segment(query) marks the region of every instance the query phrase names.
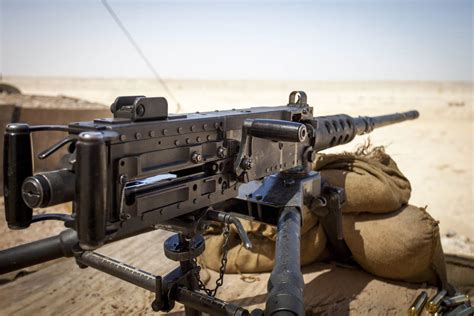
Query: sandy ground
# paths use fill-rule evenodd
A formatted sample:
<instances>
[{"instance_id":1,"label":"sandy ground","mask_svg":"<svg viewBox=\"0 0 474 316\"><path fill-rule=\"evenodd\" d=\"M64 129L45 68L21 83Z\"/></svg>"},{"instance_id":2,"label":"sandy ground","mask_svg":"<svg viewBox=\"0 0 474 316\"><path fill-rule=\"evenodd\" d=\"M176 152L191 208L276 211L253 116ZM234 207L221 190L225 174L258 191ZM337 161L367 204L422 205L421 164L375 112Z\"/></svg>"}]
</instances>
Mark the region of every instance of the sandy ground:
<instances>
[{"instance_id":1,"label":"sandy ground","mask_svg":"<svg viewBox=\"0 0 474 316\"><path fill-rule=\"evenodd\" d=\"M473 176L474 163L473 156L474 137L473 126L473 83L386 82L317 82L303 81L299 82L267 81L207 81L173 80L168 82L170 89L179 101L178 106L154 80L118 79L77 79L8 77L3 80L17 86L25 93L45 95L66 95L109 105L117 96L126 95L167 96L170 104L170 112L185 112L244 107L260 105L277 105L286 104L288 95L292 90L304 90L308 96L308 102L315 107L316 115L347 113L351 115L376 115L413 109L419 110L421 115L418 120L381 129L369 135L374 144L387 146L388 153L392 155L401 169L411 181L413 189L411 203L420 206L428 205L428 210L440 223L442 234L457 235L474 241ZM345 146L333 149L333 151L350 150L368 138L364 136Z\"/></svg>"}]
</instances>

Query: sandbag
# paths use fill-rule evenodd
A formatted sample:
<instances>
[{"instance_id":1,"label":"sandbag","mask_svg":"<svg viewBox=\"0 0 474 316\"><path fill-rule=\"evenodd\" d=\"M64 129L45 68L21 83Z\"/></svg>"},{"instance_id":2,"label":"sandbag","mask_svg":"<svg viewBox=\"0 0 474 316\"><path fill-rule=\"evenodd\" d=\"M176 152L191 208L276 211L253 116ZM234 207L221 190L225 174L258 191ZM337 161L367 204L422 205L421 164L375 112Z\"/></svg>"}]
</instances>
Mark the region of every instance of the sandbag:
<instances>
[{"instance_id":1,"label":"sandbag","mask_svg":"<svg viewBox=\"0 0 474 316\"><path fill-rule=\"evenodd\" d=\"M408 203L411 193L411 187L408 179L404 176L390 156L386 154L383 147L375 147L371 149L369 144L362 147L354 153L324 154L319 154L313 166L313 168L321 173L322 178L332 186L344 188L346 192L346 203L341 210L345 213L359 213L363 212L376 213L384 213L393 211Z\"/></svg>"},{"instance_id":2,"label":"sandbag","mask_svg":"<svg viewBox=\"0 0 474 316\"><path fill-rule=\"evenodd\" d=\"M242 223L253 245L253 249L249 250L244 248L235 228L231 227L228 243L228 250L226 273L238 273L261 272L271 271L273 267L273 262L275 253L276 227L256 222L241 220ZM303 212L304 221L301 230L301 250L301 264L304 265L317 261L323 260L328 254L326 250L326 236L322 227L319 222L318 218L305 206ZM203 255L199 257L200 264L215 271L219 271L223 251L222 246L224 242L224 238L220 227L213 227L205 233L206 246Z\"/></svg>"},{"instance_id":3,"label":"sandbag","mask_svg":"<svg viewBox=\"0 0 474 316\"><path fill-rule=\"evenodd\" d=\"M354 258L363 269L377 276L391 279L415 282L426 282L430 284L447 286L446 277L446 268L440 238L438 222L433 219L424 208L407 205L393 212L382 214L372 214L368 213L358 214L343 214L343 229L345 240Z\"/></svg>"},{"instance_id":4,"label":"sandbag","mask_svg":"<svg viewBox=\"0 0 474 316\"><path fill-rule=\"evenodd\" d=\"M355 153L329 154L319 154L313 169L320 171L323 177L330 185L344 188L346 192L346 204L343 209L343 222L344 236L355 261L368 272L381 277L414 282L426 282L447 287L444 255L441 247L438 224L425 210L412 206L407 206L411 191L410 183L382 147L377 147L369 150L367 145ZM253 223L245 221L244 225L255 247L250 251L241 246L237 233L233 230L230 236L227 272L264 272L272 270L276 235L276 227L258 223ZM305 265L326 258L330 249L326 245L326 235L318 219L307 207L303 209L303 224L301 238L301 264ZM206 241L206 250L200 260L208 267L218 271L221 262L223 238L217 230L207 232Z\"/></svg>"}]
</instances>

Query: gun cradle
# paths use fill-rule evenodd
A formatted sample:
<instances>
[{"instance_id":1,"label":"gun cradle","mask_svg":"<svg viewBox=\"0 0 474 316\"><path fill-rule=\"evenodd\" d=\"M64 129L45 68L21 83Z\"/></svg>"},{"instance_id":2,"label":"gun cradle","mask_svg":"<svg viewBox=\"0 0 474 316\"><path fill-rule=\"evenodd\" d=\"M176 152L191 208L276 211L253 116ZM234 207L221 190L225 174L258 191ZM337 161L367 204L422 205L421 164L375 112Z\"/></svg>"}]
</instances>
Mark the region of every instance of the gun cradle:
<instances>
[{"instance_id":1,"label":"gun cradle","mask_svg":"<svg viewBox=\"0 0 474 316\"><path fill-rule=\"evenodd\" d=\"M210 220L235 225L248 248L251 244L239 221L229 212L236 212L262 222L278 226L278 254L271 280L274 287L268 298L267 311L269 315L284 310L298 315L304 311L300 265L284 258L299 258L298 238L302 204L326 206L326 201L340 201L329 205L323 222L334 247L344 253L340 211L344 198L343 189L328 187L318 173L309 170L317 151L349 142L358 134L371 132L374 128L418 117L415 111L371 118L365 117L353 118L344 114L324 117L313 117L313 108L307 104L304 91L290 93L290 102L287 106L266 107L176 115L168 115L166 98L118 97L110 108L115 117L85 122L77 122L64 126L30 126L26 124L9 124L5 134L5 207L7 224L13 229L22 229L37 221L51 219L61 219L73 230L48 241L49 258L74 255L80 265L93 267L155 292L154 310L170 310L175 300L183 302L189 310L226 314L247 314L244 309L201 295L200 289L213 296L215 292L204 289L196 276L198 268L193 260L203 252L204 244L198 238ZM137 272L134 268L92 252L105 243L133 236L157 228L179 232L165 247L165 254L172 260L180 261L180 268L164 278ZM50 131L67 131L68 137L38 155L44 160L62 146L69 144L68 168L33 175L30 133ZM26 244L17 250L0 252L6 263L0 266L0 273L41 262L41 255ZM57 214L33 215L33 208L50 206L73 200L73 216ZM18 251L24 254L27 249L29 255L18 261ZM289 278L295 280L290 287L282 286Z\"/></svg>"}]
</instances>

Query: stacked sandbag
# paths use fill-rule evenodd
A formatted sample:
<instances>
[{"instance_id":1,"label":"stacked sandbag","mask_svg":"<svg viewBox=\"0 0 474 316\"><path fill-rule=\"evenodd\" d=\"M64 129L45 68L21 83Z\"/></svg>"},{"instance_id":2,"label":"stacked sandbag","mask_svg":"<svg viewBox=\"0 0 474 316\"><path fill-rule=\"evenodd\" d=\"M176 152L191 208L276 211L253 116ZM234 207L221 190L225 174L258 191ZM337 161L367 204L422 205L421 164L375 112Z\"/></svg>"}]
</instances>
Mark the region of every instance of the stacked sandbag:
<instances>
[{"instance_id":1,"label":"stacked sandbag","mask_svg":"<svg viewBox=\"0 0 474 316\"><path fill-rule=\"evenodd\" d=\"M411 193L411 188L409 180L403 175L389 155L387 155L382 147L376 147L369 151L364 147L353 153L331 154L319 154L313 167L314 170L320 171L322 178L328 182L331 186L344 188L346 192L346 202L342 209L343 213L386 213L395 210L408 203Z\"/></svg>"},{"instance_id":2,"label":"stacked sandbag","mask_svg":"<svg viewBox=\"0 0 474 316\"><path fill-rule=\"evenodd\" d=\"M346 194L346 203L343 208L343 229L345 240L354 260L363 268L374 275L386 278L447 286L444 256L441 247L438 224L425 210L408 204L411 192L410 183L382 147L370 149L364 147L354 153L330 154L320 154L314 165L314 170L320 171L323 179L333 186L345 188ZM235 230L230 232L227 273L272 271L277 228L269 225L244 221L244 225L254 245L252 250L244 249ZM316 215L305 207L303 211L303 223L301 235L301 264L304 265L327 258L331 250L327 243L325 232ZM206 250L200 260L202 264L214 270L219 270L223 239L219 230L214 229L206 233Z\"/></svg>"},{"instance_id":3,"label":"stacked sandbag","mask_svg":"<svg viewBox=\"0 0 474 316\"><path fill-rule=\"evenodd\" d=\"M344 214L343 229L345 240L356 262L365 270L375 275L391 279L418 282L427 282L434 285L442 285L447 289L445 261L440 239L438 224L424 209L410 205L406 205L395 211L382 214L363 213L359 214Z\"/></svg>"}]
</instances>

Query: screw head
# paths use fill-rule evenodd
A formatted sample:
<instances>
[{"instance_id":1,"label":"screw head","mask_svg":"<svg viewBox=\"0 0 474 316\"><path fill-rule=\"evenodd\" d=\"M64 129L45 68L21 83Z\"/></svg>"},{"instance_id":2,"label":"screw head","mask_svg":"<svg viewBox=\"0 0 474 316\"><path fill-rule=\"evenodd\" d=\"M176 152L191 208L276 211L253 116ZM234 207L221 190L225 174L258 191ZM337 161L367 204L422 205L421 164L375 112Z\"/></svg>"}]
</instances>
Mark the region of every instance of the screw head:
<instances>
[{"instance_id":1,"label":"screw head","mask_svg":"<svg viewBox=\"0 0 474 316\"><path fill-rule=\"evenodd\" d=\"M227 149L226 148L221 146L217 150L217 156L220 158L225 158L227 153Z\"/></svg>"},{"instance_id":2,"label":"screw head","mask_svg":"<svg viewBox=\"0 0 474 316\"><path fill-rule=\"evenodd\" d=\"M191 156L191 161L196 164L202 162L203 158L201 154L197 152L193 152Z\"/></svg>"},{"instance_id":3,"label":"screw head","mask_svg":"<svg viewBox=\"0 0 474 316\"><path fill-rule=\"evenodd\" d=\"M252 168L253 166L253 160L250 158L244 158L241 163L241 168L245 170L248 170Z\"/></svg>"},{"instance_id":4,"label":"screw head","mask_svg":"<svg viewBox=\"0 0 474 316\"><path fill-rule=\"evenodd\" d=\"M22 196L24 201L29 207L33 208L40 207L44 203L43 198L44 200L44 193L41 184L37 178L33 177L28 177L25 181L22 186Z\"/></svg>"},{"instance_id":5,"label":"screw head","mask_svg":"<svg viewBox=\"0 0 474 316\"><path fill-rule=\"evenodd\" d=\"M136 109L136 114L138 117L142 117L145 113L145 109L144 105L140 104L139 104Z\"/></svg>"}]
</instances>

